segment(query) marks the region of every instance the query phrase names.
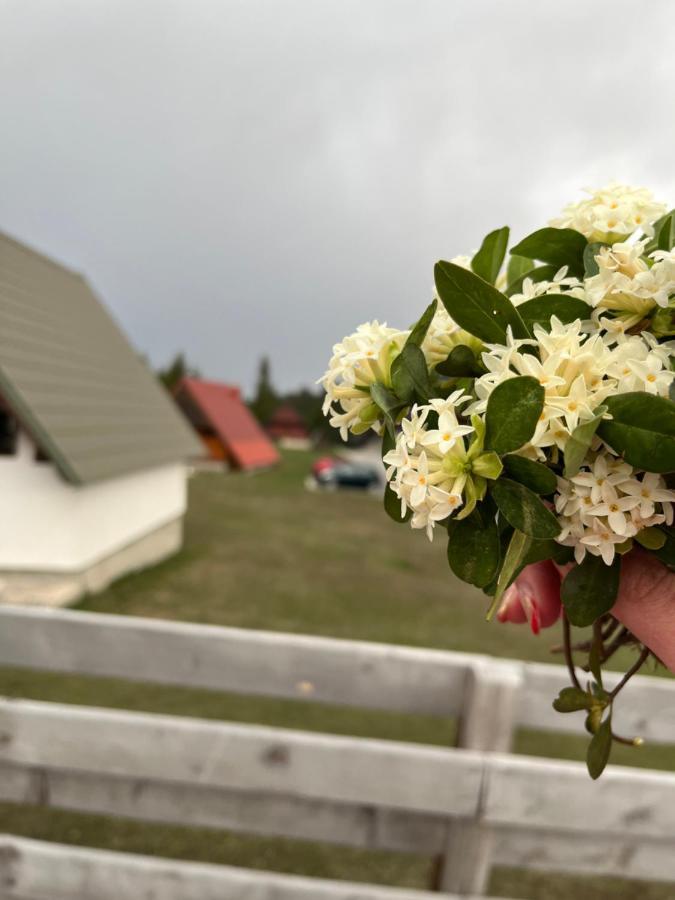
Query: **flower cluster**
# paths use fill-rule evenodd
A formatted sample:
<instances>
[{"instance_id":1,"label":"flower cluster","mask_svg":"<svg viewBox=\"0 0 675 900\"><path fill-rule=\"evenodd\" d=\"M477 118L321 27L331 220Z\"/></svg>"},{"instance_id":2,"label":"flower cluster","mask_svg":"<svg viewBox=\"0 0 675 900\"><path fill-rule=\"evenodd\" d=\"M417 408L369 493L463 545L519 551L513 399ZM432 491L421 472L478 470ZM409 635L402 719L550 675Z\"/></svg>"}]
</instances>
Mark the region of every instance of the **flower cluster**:
<instances>
[{"instance_id":1,"label":"flower cluster","mask_svg":"<svg viewBox=\"0 0 675 900\"><path fill-rule=\"evenodd\" d=\"M625 552L631 548L633 537L640 541L640 532L656 525L673 523L673 507L675 492L667 489L663 478L656 474L637 471L622 460L605 451L598 453L594 461L588 463L571 479L558 478L558 491L555 497L555 505L562 527L558 540L561 544L573 547L576 563L582 563L587 552L601 557L608 566L612 564L616 551Z\"/></svg>"},{"instance_id":2,"label":"flower cluster","mask_svg":"<svg viewBox=\"0 0 675 900\"><path fill-rule=\"evenodd\" d=\"M581 233L591 241L603 241L607 242L629 236L638 231L650 237L654 234L653 225L666 211L665 205L655 201L652 192L644 188L636 188L616 183L611 183L605 187L595 190L587 190L588 198L565 207L561 216L551 220L551 225L561 228L571 228Z\"/></svg>"},{"instance_id":3,"label":"flower cluster","mask_svg":"<svg viewBox=\"0 0 675 900\"><path fill-rule=\"evenodd\" d=\"M524 278L521 291L512 294L510 300L516 307L527 301L546 295L561 294L586 301L584 286L580 280L572 276L568 276L568 267L563 265L555 274L552 280L535 281L528 277Z\"/></svg>"},{"instance_id":4,"label":"flower cluster","mask_svg":"<svg viewBox=\"0 0 675 900\"><path fill-rule=\"evenodd\" d=\"M519 452L544 461L548 447L564 451L571 434L578 425L593 418L596 410L609 395L639 390L666 397L675 373L669 369L669 357L673 346L658 344L651 336L596 333L584 335L580 320L565 326L553 315L548 330L536 324L533 329L534 339L508 340L505 345L488 345L482 357L487 373L476 379L474 387L477 399L470 408L471 412L484 414L492 391L505 380L521 375L534 377L544 389L544 403L536 429L529 442Z\"/></svg>"},{"instance_id":5,"label":"flower cluster","mask_svg":"<svg viewBox=\"0 0 675 900\"><path fill-rule=\"evenodd\" d=\"M667 308L671 294L675 291L675 251L654 251L645 259L644 254L646 241L637 241L632 243L622 242L603 247L595 257L598 273L585 281L586 300L597 310L612 310L622 322L624 328L634 327L656 307Z\"/></svg>"},{"instance_id":6,"label":"flower cluster","mask_svg":"<svg viewBox=\"0 0 675 900\"><path fill-rule=\"evenodd\" d=\"M331 426L339 429L342 438L346 441L349 430L358 435L372 428L377 431L381 424L381 412L372 400L369 391L371 385L378 383L391 386L391 364L400 351L409 333L391 328L374 321L359 326L356 332L346 337L333 347L333 354L327 371L319 381L326 391L323 407L324 415L328 415Z\"/></svg>"},{"instance_id":7,"label":"flower cluster","mask_svg":"<svg viewBox=\"0 0 675 900\"><path fill-rule=\"evenodd\" d=\"M456 412L470 399L461 391L457 391L444 400L433 400L427 405L413 407L409 417L402 420L400 433L394 449L385 454L383 461L387 467L387 478L396 494L400 498L402 516L409 508L413 512L411 523L412 528L425 528L431 541L435 523L446 519L462 506L467 477L465 469L466 453L463 437L475 431L472 425L460 425Z\"/></svg>"},{"instance_id":8,"label":"flower cluster","mask_svg":"<svg viewBox=\"0 0 675 900\"><path fill-rule=\"evenodd\" d=\"M646 189L611 184L566 207L561 216L514 245L507 265L508 227L489 232L476 254L436 263L435 297L409 331L395 330L371 321L336 345L322 383L326 391L324 410L343 438L373 429L380 435L387 482L383 504L390 518L424 530L431 541L440 529L448 536L447 560L454 574L491 597L487 617L520 604L512 620L530 619L535 632L541 623L535 598L516 582L530 583L532 561L569 565L562 583L551 565L534 570L546 574L557 603L548 624L565 608L563 637L572 683L553 704L562 712L585 710L592 738L587 759L591 777L598 777L610 754L614 692L604 690L598 664L632 636L611 617L621 581L622 558L638 545L675 573L675 216ZM569 626L594 627L587 668L596 682L584 690L574 668Z\"/></svg>"}]
</instances>

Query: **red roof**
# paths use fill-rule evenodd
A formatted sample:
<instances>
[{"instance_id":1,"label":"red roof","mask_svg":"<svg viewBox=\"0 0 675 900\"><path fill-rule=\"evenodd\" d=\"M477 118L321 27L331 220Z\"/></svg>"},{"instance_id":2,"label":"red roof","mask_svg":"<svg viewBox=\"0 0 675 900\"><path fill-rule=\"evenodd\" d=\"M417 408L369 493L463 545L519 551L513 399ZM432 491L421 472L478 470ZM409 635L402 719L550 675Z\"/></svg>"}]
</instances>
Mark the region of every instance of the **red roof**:
<instances>
[{"instance_id":1,"label":"red roof","mask_svg":"<svg viewBox=\"0 0 675 900\"><path fill-rule=\"evenodd\" d=\"M206 422L213 430L233 460L236 466L242 469L252 469L269 466L279 462L280 456L274 445L255 418L242 401L239 388L216 382L204 381L193 378L183 378L176 391L176 398L181 406L186 398L196 406Z\"/></svg>"},{"instance_id":2,"label":"red roof","mask_svg":"<svg viewBox=\"0 0 675 900\"><path fill-rule=\"evenodd\" d=\"M308 432L303 420L299 414L293 407L288 404L284 404L277 409L272 416L267 426L268 433L275 438L288 437L295 437L308 438Z\"/></svg>"}]
</instances>

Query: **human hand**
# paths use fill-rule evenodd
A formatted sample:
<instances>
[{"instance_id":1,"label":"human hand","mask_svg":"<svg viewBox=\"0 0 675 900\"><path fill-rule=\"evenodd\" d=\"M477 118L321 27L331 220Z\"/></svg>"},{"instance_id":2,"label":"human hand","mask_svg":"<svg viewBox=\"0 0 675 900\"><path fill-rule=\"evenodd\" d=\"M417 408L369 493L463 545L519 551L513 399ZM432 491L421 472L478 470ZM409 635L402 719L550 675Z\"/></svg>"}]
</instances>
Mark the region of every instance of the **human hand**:
<instances>
[{"instance_id":1,"label":"human hand","mask_svg":"<svg viewBox=\"0 0 675 900\"><path fill-rule=\"evenodd\" d=\"M620 587L617 601L610 612L670 669L675 672L675 576L652 555L636 549L622 558ZM527 621L536 635L542 627L549 627L557 621L561 612L560 585L566 570L560 570L550 561L533 564L524 569L505 594L497 616L500 622L523 623Z\"/></svg>"}]
</instances>

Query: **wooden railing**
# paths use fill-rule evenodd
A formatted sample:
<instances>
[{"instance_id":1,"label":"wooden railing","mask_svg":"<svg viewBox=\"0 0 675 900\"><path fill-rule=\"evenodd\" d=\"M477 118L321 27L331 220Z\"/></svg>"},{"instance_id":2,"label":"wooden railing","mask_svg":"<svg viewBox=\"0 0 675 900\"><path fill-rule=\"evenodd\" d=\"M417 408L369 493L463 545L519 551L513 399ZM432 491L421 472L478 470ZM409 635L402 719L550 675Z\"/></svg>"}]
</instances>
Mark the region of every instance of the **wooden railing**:
<instances>
[{"instance_id":1,"label":"wooden railing","mask_svg":"<svg viewBox=\"0 0 675 900\"><path fill-rule=\"evenodd\" d=\"M612 767L594 784L581 764L508 755L513 730L521 726L553 731L578 731L584 726L578 715L561 716L551 710L551 699L567 680L562 667L497 660L484 656L77 612L0 607L0 665L112 677L367 708L459 717L459 749L22 700L0 700L0 799L158 822L171 822L441 856L440 889L447 893L482 894L492 865L497 865L675 881L675 775ZM100 861L102 881L112 885L115 866L141 888L153 874L171 881L166 873L182 866L213 887L213 896L250 896L221 886L260 879L256 898L304 896L302 884L318 898L414 898L433 894L351 886L229 869L164 862L9 838L0 839L0 886L15 879L2 896L42 900L39 869L46 858L71 886L62 896L87 899L93 891L85 876ZM643 677L634 679L616 727L656 742L675 744L675 681ZM212 895L184 890L185 878L176 874L174 893L159 891L168 900ZM103 888L96 897L122 896Z\"/></svg>"}]
</instances>

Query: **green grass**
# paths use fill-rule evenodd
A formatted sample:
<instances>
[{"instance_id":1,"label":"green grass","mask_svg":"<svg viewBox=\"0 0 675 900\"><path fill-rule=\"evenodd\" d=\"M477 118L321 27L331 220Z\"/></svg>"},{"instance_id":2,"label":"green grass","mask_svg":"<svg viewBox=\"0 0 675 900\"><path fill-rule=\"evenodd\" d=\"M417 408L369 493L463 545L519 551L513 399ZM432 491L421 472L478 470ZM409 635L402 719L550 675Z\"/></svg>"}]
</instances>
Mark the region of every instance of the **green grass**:
<instances>
[{"instance_id":1,"label":"green grass","mask_svg":"<svg viewBox=\"0 0 675 900\"><path fill-rule=\"evenodd\" d=\"M431 546L423 535L388 521L374 497L356 493L308 493L301 487L312 457L308 453L287 453L280 468L253 476L202 474L192 478L184 551L156 568L124 578L99 596L87 598L80 607L89 610L488 653L499 656L551 661L549 646L558 636L547 632L535 639L525 628L484 623L485 597L450 576L442 538ZM293 841L228 834L214 830L156 826L57 811L0 805L0 829L45 839L315 875L421 887L428 886L433 861L396 854L365 852ZM0 668L0 692L5 695L235 721L444 745L454 741L455 722L424 716L410 716L189 689L137 684L118 680L47 674ZM639 893L637 886L609 880L573 879L503 870L495 872L490 890L497 895L553 900L574 894L578 898L629 898ZM582 760L585 737L521 732L516 736L515 752ZM675 755L670 748L645 747L640 750L616 747L613 762L675 770ZM639 895L650 900L672 897L672 889L640 886Z\"/></svg>"}]
</instances>

